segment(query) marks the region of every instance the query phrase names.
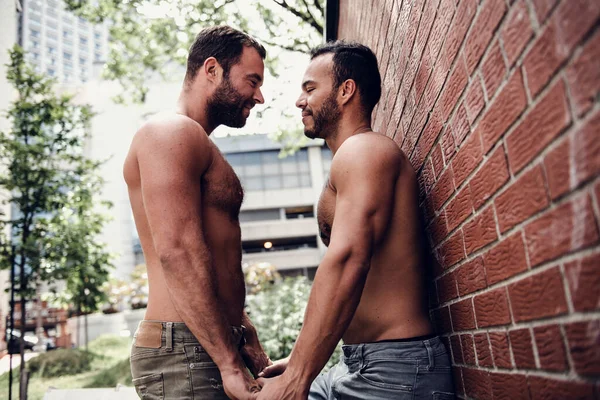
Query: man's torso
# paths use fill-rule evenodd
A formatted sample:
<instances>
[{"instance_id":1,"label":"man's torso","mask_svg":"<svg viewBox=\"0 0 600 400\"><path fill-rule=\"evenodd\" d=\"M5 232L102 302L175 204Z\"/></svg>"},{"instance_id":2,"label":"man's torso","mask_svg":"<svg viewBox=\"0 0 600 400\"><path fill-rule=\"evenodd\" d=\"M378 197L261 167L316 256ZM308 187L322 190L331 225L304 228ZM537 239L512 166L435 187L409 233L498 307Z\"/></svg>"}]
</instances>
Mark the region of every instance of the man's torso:
<instances>
[{"instance_id":1,"label":"man's torso","mask_svg":"<svg viewBox=\"0 0 600 400\"><path fill-rule=\"evenodd\" d=\"M197 209L201 216L204 239L209 250L215 275L218 299L224 305L223 310L227 310L230 325L240 325L245 297L245 287L241 264L241 233L238 219L239 211L243 198L243 191L239 180L231 167L213 143L209 141L212 161L202 176L198 176L197 181L189 183L201 185L201 203ZM125 164L124 173L128 186L130 200L138 233L148 269L149 299L145 319L178 322L182 321L172 302L165 282L163 269L154 248L152 235L144 207L141 188L142 184L136 155L140 148L139 140L134 139Z\"/></svg>"},{"instance_id":2,"label":"man's torso","mask_svg":"<svg viewBox=\"0 0 600 400\"><path fill-rule=\"evenodd\" d=\"M418 205L418 195L415 175L408 161L404 155L393 201L394 206L387 235L382 242L374 249L369 271L360 302L349 326L343 337L345 344L373 342L381 340L414 337L431 333L431 327L428 319L425 290L423 283L425 270L421 239L421 230ZM331 230L335 216L336 193L335 188L328 179L320 198L318 206L318 221L320 235L325 245L329 245Z\"/></svg>"}]
</instances>

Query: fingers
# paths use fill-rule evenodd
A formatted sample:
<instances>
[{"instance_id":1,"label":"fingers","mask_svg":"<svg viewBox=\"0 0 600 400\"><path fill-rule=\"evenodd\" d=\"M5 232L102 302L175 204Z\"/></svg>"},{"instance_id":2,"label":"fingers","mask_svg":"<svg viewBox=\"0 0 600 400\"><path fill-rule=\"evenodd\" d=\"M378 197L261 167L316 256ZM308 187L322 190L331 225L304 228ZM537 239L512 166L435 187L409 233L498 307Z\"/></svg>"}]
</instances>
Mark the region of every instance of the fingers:
<instances>
[{"instance_id":1,"label":"fingers","mask_svg":"<svg viewBox=\"0 0 600 400\"><path fill-rule=\"evenodd\" d=\"M266 367L262 372L258 374L259 377L263 377L268 378L280 375L285 371L285 365L283 364L273 364L271 365Z\"/></svg>"}]
</instances>

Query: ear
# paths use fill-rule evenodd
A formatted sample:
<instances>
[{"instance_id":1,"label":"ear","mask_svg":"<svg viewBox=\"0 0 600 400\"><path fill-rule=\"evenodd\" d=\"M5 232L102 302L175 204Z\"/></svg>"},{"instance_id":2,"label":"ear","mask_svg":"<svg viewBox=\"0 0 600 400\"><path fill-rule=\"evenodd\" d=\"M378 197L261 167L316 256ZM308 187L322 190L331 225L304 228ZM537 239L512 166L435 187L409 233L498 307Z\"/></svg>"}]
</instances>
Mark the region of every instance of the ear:
<instances>
[{"instance_id":1,"label":"ear","mask_svg":"<svg viewBox=\"0 0 600 400\"><path fill-rule=\"evenodd\" d=\"M208 57L205 61L203 65L203 71L205 75L209 81L217 81L219 76L222 74L222 68L217 60L213 57Z\"/></svg>"},{"instance_id":2,"label":"ear","mask_svg":"<svg viewBox=\"0 0 600 400\"><path fill-rule=\"evenodd\" d=\"M340 85L339 94L341 97L341 104L343 105L347 103L353 98L356 93L357 89L355 81L351 79L348 79L345 81Z\"/></svg>"}]
</instances>

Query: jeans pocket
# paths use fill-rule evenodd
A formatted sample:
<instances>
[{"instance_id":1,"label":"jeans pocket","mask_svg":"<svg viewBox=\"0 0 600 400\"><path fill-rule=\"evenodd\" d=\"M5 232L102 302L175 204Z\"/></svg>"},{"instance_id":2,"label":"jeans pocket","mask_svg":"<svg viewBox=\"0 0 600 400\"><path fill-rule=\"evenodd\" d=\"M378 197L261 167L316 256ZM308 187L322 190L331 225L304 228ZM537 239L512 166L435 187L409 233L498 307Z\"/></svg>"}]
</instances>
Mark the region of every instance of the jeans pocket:
<instances>
[{"instance_id":1,"label":"jeans pocket","mask_svg":"<svg viewBox=\"0 0 600 400\"><path fill-rule=\"evenodd\" d=\"M416 369L411 365L405 365L399 366L397 361L393 360L373 360L367 362L358 372L358 376L367 383L373 386L386 389L390 389L407 392L412 392L414 380L416 375Z\"/></svg>"},{"instance_id":2,"label":"jeans pocket","mask_svg":"<svg viewBox=\"0 0 600 400\"><path fill-rule=\"evenodd\" d=\"M442 392L433 392L432 395L432 399L435 400L454 400L456 397L454 393Z\"/></svg>"},{"instance_id":3,"label":"jeans pocket","mask_svg":"<svg viewBox=\"0 0 600 400\"><path fill-rule=\"evenodd\" d=\"M159 373L140 377L132 380L132 382L135 387L137 393L140 398L146 400L164 400L164 389L163 374Z\"/></svg>"}]
</instances>

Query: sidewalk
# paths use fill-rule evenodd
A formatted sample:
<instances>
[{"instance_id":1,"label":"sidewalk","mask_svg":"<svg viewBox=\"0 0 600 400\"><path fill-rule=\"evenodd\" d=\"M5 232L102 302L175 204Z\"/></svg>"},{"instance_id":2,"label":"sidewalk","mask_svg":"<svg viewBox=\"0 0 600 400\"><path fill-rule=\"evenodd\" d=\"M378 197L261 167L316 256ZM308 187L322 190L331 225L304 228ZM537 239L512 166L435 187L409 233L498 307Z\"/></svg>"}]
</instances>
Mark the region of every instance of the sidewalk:
<instances>
[{"instance_id":1,"label":"sidewalk","mask_svg":"<svg viewBox=\"0 0 600 400\"><path fill-rule=\"evenodd\" d=\"M1 375L9 371L10 355L6 353L0 360L0 375ZM12 362L13 370L20 365L20 355L14 353ZM26 362L31 359L37 356L40 353L30 352L25 352L25 360Z\"/></svg>"}]
</instances>

